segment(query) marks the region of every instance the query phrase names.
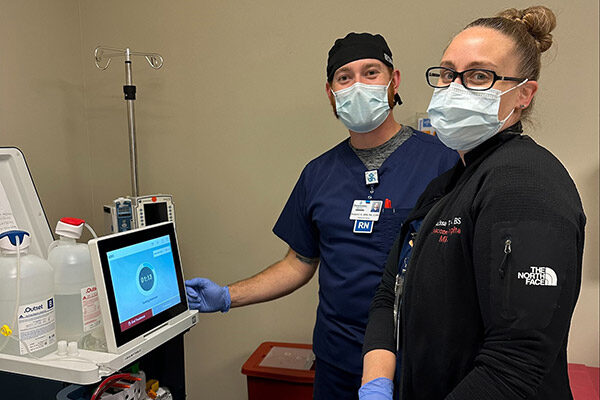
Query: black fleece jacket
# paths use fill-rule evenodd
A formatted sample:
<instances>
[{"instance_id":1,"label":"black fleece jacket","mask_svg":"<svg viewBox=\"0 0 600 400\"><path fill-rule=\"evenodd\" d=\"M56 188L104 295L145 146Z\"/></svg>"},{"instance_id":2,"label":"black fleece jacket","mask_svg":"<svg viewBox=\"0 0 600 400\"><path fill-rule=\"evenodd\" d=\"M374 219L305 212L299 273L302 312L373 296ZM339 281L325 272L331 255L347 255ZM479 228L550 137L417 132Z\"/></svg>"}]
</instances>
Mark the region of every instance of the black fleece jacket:
<instances>
[{"instance_id":1,"label":"black fleece jacket","mask_svg":"<svg viewBox=\"0 0 600 400\"><path fill-rule=\"evenodd\" d=\"M393 309L395 279L399 269L401 248L411 219L424 218L415 242L405 278L400 316L401 364L401 396L402 400L532 399L557 400L572 399L568 381L566 349L569 326L580 288L585 218L577 190L567 171L555 157L528 137L520 135L521 125L517 123L465 155L466 166L460 161L454 169L432 181L408 218L389 256L381 284L372 302L363 350L386 349L395 352Z\"/></svg>"}]
</instances>

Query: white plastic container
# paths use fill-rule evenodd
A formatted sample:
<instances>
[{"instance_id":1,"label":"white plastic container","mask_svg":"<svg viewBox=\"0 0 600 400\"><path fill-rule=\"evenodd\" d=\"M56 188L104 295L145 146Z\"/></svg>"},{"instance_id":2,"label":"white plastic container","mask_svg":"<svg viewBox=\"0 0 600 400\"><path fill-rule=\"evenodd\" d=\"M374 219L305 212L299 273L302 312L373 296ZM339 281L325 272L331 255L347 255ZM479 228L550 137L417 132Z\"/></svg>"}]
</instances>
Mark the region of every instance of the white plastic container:
<instances>
[{"instance_id":1,"label":"white plastic container","mask_svg":"<svg viewBox=\"0 0 600 400\"><path fill-rule=\"evenodd\" d=\"M7 325L12 331L13 338L19 338L22 342L0 335L0 351L7 354L18 355L25 355L29 352L36 357L44 356L56 350L54 288L52 267L44 259L28 253L31 241L29 233L17 230L0 233L0 325ZM17 239L19 243L19 254L17 254Z\"/></svg>"},{"instance_id":2,"label":"white plastic container","mask_svg":"<svg viewBox=\"0 0 600 400\"><path fill-rule=\"evenodd\" d=\"M72 218L62 218L57 224L55 233L60 238L49 245L48 260L54 270L54 277L56 312L56 329L57 339L69 342L77 342L80 348L98 351L106 351L106 343L102 326L101 313L97 290L93 273L88 245L84 243L79 243L75 241L81 237L85 221L80 219Z\"/></svg>"}]
</instances>

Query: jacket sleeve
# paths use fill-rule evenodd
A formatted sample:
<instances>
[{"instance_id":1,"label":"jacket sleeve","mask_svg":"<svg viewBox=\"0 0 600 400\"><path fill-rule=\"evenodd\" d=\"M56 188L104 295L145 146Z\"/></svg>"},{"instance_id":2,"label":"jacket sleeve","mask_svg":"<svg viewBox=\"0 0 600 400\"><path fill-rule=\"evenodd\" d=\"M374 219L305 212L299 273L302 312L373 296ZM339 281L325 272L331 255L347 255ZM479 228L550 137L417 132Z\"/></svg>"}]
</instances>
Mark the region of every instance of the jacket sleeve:
<instances>
[{"instance_id":1,"label":"jacket sleeve","mask_svg":"<svg viewBox=\"0 0 600 400\"><path fill-rule=\"evenodd\" d=\"M371 303L363 347L363 356L368 352L375 349L385 349L395 353L394 322L393 311L394 307L395 295L394 289L396 276L398 269L398 264L401 248L401 243L402 237L399 235L393 245L387 260L381 282Z\"/></svg>"},{"instance_id":2,"label":"jacket sleeve","mask_svg":"<svg viewBox=\"0 0 600 400\"><path fill-rule=\"evenodd\" d=\"M492 171L483 180L471 212L474 227L473 236L472 259L483 323L484 336L481 348L474 361L473 368L446 398L447 400L486 399L490 400L528 398L535 396L542 382L556 361L560 351L565 349L572 314L579 293L585 221L578 194L572 181L560 163L545 163L538 160L529 160L520 166Z\"/></svg>"}]
</instances>

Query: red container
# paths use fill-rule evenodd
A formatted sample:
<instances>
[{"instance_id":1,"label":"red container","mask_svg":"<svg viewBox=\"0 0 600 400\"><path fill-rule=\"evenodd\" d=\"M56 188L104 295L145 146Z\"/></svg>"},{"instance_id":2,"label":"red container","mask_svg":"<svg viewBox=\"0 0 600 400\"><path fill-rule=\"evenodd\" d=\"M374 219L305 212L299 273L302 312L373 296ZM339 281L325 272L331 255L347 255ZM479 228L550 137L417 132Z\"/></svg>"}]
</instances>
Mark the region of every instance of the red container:
<instances>
[{"instance_id":1,"label":"red container","mask_svg":"<svg viewBox=\"0 0 600 400\"><path fill-rule=\"evenodd\" d=\"M242 366L242 373L247 376L248 400L309 400L313 398L314 362L309 369L304 369L309 365L304 363L307 355L312 348L311 344L306 344L275 342L263 342Z\"/></svg>"}]
</instances>

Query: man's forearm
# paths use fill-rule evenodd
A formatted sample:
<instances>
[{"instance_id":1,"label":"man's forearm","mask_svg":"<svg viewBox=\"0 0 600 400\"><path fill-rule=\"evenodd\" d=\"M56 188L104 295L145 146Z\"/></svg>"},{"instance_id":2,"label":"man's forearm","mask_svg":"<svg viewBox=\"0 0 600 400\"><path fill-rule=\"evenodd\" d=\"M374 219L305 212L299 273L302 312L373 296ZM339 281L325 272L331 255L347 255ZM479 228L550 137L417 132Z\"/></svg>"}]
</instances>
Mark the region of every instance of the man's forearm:
<instances>
[{"instance_id":1,"label":"man's forearm","mask_svg":"<svg viewBox=\"0 0 600 400\"><path fill-rule=\"evenodd\" d=\"M259 273L247 279L229 285L229 291L231 298L231 307L238 307L272 300L286 295L294 291L305 284L311 279L315 272L318 264L318 260L310 259L300 256L290 249L285 257Z\"/></svg>"}]
</instances>

